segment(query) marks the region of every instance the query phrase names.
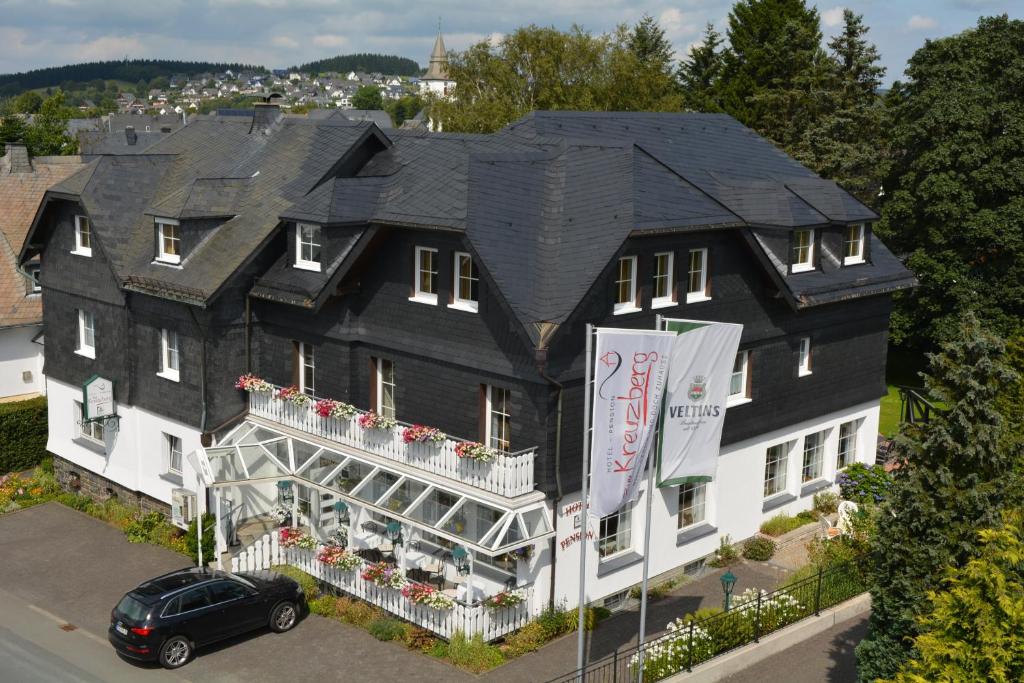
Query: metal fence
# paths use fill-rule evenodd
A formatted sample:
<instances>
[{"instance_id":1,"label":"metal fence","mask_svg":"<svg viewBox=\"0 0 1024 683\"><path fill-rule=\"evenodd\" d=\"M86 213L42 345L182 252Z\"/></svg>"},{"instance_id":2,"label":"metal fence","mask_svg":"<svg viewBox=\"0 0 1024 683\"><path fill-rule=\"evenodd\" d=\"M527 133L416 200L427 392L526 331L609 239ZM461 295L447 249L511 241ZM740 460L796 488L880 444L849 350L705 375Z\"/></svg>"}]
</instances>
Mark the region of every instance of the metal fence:
<instances>
[{"instance_id":1,"label":"metal fence","mask_svg":"<svg viewBox=\"0 0 1024 683\"><path fill-rule=\"evenodd\" d=\"M729 611L696 620L685 618L675 620L669 627L668 633L646 643L643 648L643 677L639 680L641 653L637 646L620 650L571 673L552 679L547 683L616 683L641 680L645 683L661 680L682 671L691 671L693 667L736 648L759 641L763 636L858 595L867 589L864 573L865 558L861 557L831 567L771 592L762 591L735 602Z\"/></svg>"}]
</instances>

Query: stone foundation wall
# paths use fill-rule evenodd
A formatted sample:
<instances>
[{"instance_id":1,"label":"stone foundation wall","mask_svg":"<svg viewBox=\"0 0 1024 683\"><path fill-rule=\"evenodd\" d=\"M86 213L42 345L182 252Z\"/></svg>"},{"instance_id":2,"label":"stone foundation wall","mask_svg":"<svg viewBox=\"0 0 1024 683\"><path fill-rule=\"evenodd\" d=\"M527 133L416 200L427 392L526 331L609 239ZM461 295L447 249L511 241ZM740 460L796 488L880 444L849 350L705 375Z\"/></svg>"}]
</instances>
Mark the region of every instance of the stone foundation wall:
<instances>
[{"instance_id":1,"label":"stone foundation wall","mask_svg":"<svg viewBox=\"0 0 1024 683\"><path fill-rule=\"evenodd\" d=\"M147 513L156 511L169 518L171 513L170 506L143 493L131 490L91 471L53 454L54 473L61 487L66 491L78 493L98 502L104 502L114 497L123 504L137 506Z\"/></svg>"}]
</instances>

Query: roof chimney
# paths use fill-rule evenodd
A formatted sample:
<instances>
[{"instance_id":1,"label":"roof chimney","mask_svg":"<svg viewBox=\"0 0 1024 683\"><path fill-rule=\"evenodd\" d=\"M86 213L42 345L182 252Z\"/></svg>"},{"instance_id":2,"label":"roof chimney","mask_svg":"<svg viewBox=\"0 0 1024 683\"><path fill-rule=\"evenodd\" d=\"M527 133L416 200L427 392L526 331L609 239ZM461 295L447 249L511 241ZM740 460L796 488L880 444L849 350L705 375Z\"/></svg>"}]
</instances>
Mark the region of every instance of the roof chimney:
<instances>
[{"instance_id":1,"label":"roof chimney","mask_svg":"<svg viewBox=\"0 0 1024 683\"><path fill-rule=\"evenodd\" d=\"M5 143L6 153L4 158L5 164L4 163L5 170L9 173L31 173L33 169L29 154L27 148L23 143Z\"/></svg>"},{"instance_id":2,"label":"roof chimney","mask_svg":"<svg viewBox=\"0 0 1024 683\"><path fill-rule=\"evenodd\" d=\"M163 126L159 129L161 133L168 133L172 132L172 128L169 126Z\"/></svg>"},{"instance_id":3,"label":"roof chimney","mask_svg":"<svg viewBox=\"0 0 1024 683\"><path fill-rule=\"evenodd\" d=\"M134 126L128 124L125 128L126 141L128 145L133 146L137 143L137 135L135 131Z\"/></svg>"},{"instance_id":4,"label":"roof chimney","mask_svg":"<svg viewBox=\"0 0 1024 683\"><path fill-rule=\"evenodd\" d=\"M257 102L254 105L253 119L249 133L258 132L265 132L280 118L281 114L279 105L275 104Z\"/></svg>"}]
</instances>

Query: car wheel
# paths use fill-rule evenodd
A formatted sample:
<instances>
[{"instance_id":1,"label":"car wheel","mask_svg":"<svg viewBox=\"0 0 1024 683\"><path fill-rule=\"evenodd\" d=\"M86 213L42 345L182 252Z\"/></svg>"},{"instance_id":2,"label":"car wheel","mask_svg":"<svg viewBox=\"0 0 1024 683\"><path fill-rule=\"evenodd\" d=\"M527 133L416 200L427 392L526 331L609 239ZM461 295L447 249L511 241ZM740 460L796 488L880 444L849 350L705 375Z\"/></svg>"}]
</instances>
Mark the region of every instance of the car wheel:
<instances>
[{"instance_id":1,"label":"car wheel","mask_svg":"<svg viewBox=\"0 0 1024 683\"><path fill-rule=\"evenodd\" d=\"M159 660L162 666L169 669L176 669L187 663L191 656L192 652L192 646L188 639L182 636L174 636L165 641L161 647L159 656Z\"/></svg>"},{"instance_id":2,"label":"car wheel","mask_svg":"<svg viewBox=\"0 0 1024 683\"><path fill-rule=\"evenodd\" d=\"M272 631L278 633L282 633L291 629L296 624L298 615L296 606L293 602L282 602L275 606L271 613L269 625Z\"/></svg>"}]
</instances>

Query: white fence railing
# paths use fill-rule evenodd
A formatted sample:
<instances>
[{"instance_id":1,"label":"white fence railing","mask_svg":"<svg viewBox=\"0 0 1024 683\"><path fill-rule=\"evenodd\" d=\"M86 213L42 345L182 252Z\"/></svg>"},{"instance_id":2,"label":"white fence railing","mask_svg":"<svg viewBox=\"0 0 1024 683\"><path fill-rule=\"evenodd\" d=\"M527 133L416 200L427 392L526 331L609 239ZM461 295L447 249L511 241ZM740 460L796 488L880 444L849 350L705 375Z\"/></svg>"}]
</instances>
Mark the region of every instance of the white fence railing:
<instances>
[{"instance_id":1,"label":"white fence railing","mask_svg":"<svg viewBox=\"0 0 1024 683\"><path fill-rule=\"evenodd\" d=\"M513 607L491 609L481 604L469 605L458 602L449 610L437 609L413 603L403 597L398 589L382 587L362 578L363 564L347 572L316 561L316 551L280 547L277 534L267 534L231 560L231 572L257 571L284 564L293 566L342 591L379 607L390 613L447 639L459 632L472 636L479 633L486 643L524 627L530 619L532 600L532 586L520 589L524 599L522 603Z\"/></svg>"},{"instance_id":2,"label":"white fence railing","mask_svg":"<svg viewBox=\"0 0 1024 683\"><path fill-rule=\"evenodd\" d=\"M274 398L275 392L249 392L249 413L277 423L358 449L503 496L514 497L531 492L534 488L534 449L514 454L499 453L492 461L486 463L459 457L455 450L459 440L448 438L436 445L417 442L406 444L402 437L402 424L391 430L366 430L357 424L358 415L351 418L320 417L310 405L298 406L291 402Z\"/></svg>"}]
</instances>

